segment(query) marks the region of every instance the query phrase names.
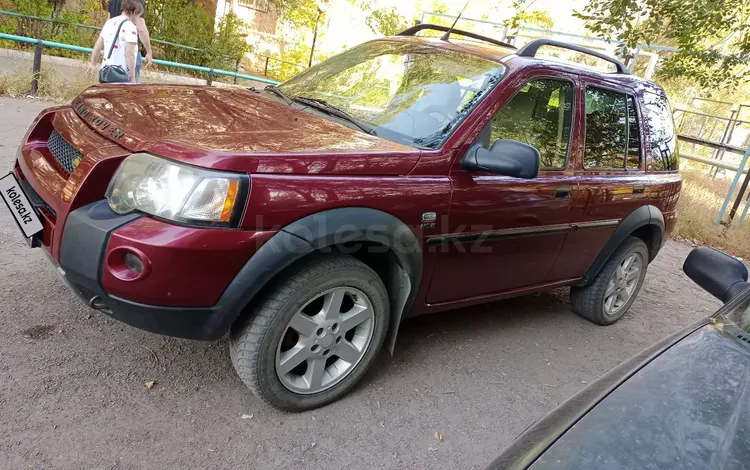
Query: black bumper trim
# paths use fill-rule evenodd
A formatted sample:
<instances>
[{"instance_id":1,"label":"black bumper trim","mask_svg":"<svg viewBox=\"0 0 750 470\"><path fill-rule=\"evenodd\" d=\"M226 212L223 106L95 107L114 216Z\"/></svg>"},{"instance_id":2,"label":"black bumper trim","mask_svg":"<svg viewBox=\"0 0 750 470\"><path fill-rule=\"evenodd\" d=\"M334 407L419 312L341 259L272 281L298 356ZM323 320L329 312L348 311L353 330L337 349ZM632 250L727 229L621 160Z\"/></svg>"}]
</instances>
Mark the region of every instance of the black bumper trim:
<instances>
[{"instance_id":1,"label":"black bumper trim","mask_svg":"<svg viewBox=\"0 0 750 470\"><path fill-rule=\"evenodd\" d=\"M109 295L100 284L104 253L111 233L118 228L139 218L138 213L122 216L112 212L105 201L99 201L70 212L63 233L60 254L60 267L64 272L57 271L85 302L96 295L110 311L101 310L113 318L135 327L158 334L196 340L216 340L222 338L249 303L274 276L298 259L314 250L306 240L281 230L267 242L248 260L223 293L215 306L198 308L157 306L139 303Z\"/></svg>"}]
</instances>

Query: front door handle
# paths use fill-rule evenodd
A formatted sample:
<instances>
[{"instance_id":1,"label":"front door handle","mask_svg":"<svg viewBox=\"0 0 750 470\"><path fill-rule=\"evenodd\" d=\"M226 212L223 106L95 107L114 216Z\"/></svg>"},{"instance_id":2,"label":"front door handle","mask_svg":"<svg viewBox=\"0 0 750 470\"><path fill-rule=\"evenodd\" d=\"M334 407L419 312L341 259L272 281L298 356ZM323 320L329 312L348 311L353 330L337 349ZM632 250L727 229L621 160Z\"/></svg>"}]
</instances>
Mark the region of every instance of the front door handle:
<instances>
[{"instance_id":1,"label":"front door handle","mask_svg":"<svg viewBox=\"0 0 750 470\"><path fill-rule=\"evenodd\" d=\"M571 199L572 190L572 186L558 186L555 190L555 199Z\"/></svg>"},{"instance_id":2,"label":"front door handle","mask_svg":"<svg viewBox=\"0 0 750 470\"><path fill-rule=\"evenodd\" d=\"M645 185L634 185L633 188L632 193L635 195L641 195L645 194Z\"/></svg>"}]
</instances>

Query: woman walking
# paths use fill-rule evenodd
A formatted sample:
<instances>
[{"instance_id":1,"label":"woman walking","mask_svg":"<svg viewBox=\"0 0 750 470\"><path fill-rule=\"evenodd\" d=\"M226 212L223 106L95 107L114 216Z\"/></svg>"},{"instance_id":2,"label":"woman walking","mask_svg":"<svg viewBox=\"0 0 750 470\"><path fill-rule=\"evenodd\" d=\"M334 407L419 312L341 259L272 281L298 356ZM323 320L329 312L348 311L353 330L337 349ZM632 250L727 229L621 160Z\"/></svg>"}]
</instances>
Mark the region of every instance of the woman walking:
<instances>
[{"instance_id":1,"label":"woman walking","mask_svg":"<svg viewBox=\"0 0 750 470\"><path fill-rule=\"evenodd\" d=\"M99 71L100 83L136 83L136 62L138 38L136 21L143 13L143 3L139 0L122 0L121 14L108 20L105 24L92 51L89 67L90 76L97 72L100 55L104 54L101 68Z\"/></svg>"}]
</instances>

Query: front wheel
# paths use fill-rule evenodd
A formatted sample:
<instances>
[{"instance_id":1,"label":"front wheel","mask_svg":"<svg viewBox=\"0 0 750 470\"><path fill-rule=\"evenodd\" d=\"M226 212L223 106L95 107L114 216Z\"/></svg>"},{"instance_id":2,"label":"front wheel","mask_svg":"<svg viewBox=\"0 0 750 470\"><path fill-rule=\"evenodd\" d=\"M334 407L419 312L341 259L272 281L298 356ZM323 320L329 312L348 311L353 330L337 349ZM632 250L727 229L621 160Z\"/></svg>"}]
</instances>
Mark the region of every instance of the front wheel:
<instances>
[{"instance_id":1,"label":"front wheel","mask_svg":"<svg viewBox=\"0 0 750 470\"><path fill-rule=\"evenodd\" d=\"M575 313L595 323L602 325L609 325L620 319L628 310L634 301L644 281L649 260L647 245L640 239L630 235L618 248L604 266L591 284L585 287L571 287L571 305Z\"/></svg>"},{"instance_id":2,"label":"front wheel","mask_svg":"<svg viewBox=\"0 0 750 470\"><path fill-rule=\"evenodd\" d=\"M337 400L351 389L371 365L384 341L389 321L389 304L386 290L379 276L365 264L354 258L343 255L326 255L305 262L273 288L266 298L248 315L247 320L233 327L230 337L230 354L234 366L240 377L256 396L279 408L291 411L300 411L315 408Z\"/></svg>"}]
</instances>

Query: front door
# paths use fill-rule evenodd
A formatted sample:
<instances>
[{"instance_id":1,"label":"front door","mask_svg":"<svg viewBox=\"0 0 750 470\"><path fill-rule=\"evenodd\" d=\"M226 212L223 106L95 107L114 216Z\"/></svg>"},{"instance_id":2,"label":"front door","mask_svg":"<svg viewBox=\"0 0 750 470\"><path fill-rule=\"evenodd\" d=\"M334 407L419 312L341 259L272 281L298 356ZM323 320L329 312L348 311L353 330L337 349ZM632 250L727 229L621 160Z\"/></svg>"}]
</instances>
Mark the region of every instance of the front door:
<instances>
[{"instance_id":1,"label":"front door","mask_svg":"<svg viewBox=\"0 0 750 470\"><path fill-rule=\"evenodd\" d=\"M519 140L534 146L540 151L542 167L539 177L532 180L518 179L481 172L462 171L457 162L450 175L453 187L448 227L443 228L443 235L428 241L428 249L438 251L437 263L427 296L427 303L435 305L487 297L543 283L555 262L570 227L569 211L575 176L567 169L576 91L576 76L556 78L531 78L523 84L508 102L504 104L479 135L478 141L487 148L499 138Z\"/></svg>"}]
</instances>

